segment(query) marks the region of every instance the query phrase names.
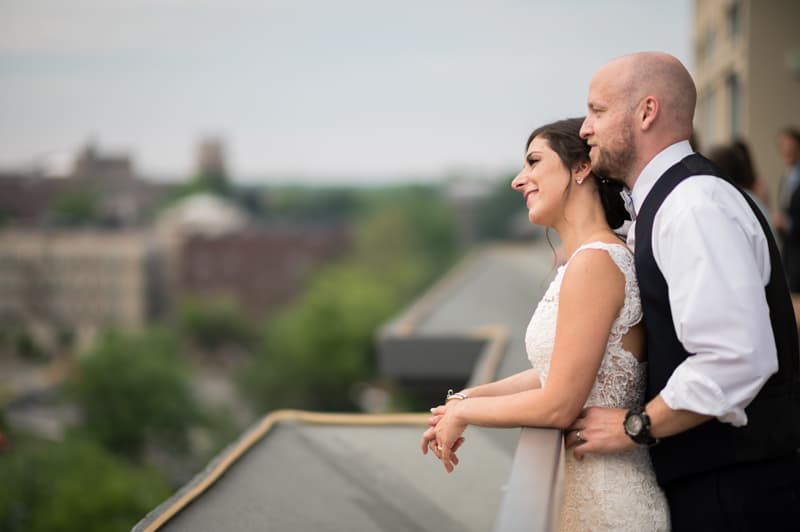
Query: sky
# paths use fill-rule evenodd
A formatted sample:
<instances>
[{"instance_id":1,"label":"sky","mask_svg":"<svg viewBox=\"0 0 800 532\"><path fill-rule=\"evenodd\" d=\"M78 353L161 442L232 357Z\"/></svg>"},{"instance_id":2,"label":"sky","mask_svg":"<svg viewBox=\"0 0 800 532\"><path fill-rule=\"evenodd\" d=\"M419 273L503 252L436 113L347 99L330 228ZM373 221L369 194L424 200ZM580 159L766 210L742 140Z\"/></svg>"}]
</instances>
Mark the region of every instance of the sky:
<instances>
[{"instance_id":1,"label":"sky","mask_svg":"<svg viewBox=\"0 0 800 532\"><path fill-rule=\"evenodd\" d=\"M82 146L93 141L101 152L130 154L138 174L155 179L181 179L193 173L197 141L208 136L224 140L229 174L240 183L356 183L433 180L456 175L489 175L512 172L521 165L525 139L532 129L548 121L583 114L591 73L610 59L634 51L661 50L677 56L691 69L691 0L549 0L394 0L0 0L0 169L68 165Z\"/></svg>"}]
</instances>

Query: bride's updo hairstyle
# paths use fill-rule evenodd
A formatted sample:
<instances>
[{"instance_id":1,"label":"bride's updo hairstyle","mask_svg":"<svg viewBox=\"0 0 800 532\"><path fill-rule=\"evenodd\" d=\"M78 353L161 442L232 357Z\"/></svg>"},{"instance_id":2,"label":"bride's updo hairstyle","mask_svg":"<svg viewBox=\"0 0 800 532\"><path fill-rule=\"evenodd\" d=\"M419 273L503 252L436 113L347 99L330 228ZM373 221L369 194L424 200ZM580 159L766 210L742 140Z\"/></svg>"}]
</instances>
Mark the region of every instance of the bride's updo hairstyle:
<instances>
[{"instance_id":1,"label":"bride's updo hairstyle","mask_svg":"<svg viewBox=\"0 0 800 532\"><path fill-rule=\"evenodd\" d=\"M574 168L582 163L590 163L589 153L591 149L583 138L579 134L584 118L571 118L544 125L534 130L529 137L525 147L526 152L534 138L539 137L547 140L549 146L559 157L562 163L569 170L571 175ZM620 181L605 177L599 177L592 172L591 176L596 184L608 225L613 229L619 228L626 220L630 220L630 216L626 209L621 194L625 184ZM564 191L565 197L569 194L572 184L571 178Z\"/></svg>"}]
</instances>

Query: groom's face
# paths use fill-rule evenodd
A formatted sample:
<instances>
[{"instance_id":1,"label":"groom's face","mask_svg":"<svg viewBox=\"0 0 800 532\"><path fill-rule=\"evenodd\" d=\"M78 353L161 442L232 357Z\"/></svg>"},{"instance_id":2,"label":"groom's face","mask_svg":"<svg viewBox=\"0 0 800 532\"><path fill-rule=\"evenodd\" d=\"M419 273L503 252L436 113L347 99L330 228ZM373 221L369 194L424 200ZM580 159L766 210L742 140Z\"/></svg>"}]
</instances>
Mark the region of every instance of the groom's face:
<instances>
[{"instance_id":1,"label":"groom's face","mask_svg":"<svg viewBox=\"0 0 800 532\"><path fill-rule=\"evenodd\" d=\"M633 107L629 101L630 97L619 82L619 76L606 70L601 70L595 75L590 85L588 103L588 111L580 132L582 138L586 139L591 148L590 155L593 171L600 176L626 181L634 176L629 176L636 157L636 141L633 131Z\"/></svg>"}]
</instances>

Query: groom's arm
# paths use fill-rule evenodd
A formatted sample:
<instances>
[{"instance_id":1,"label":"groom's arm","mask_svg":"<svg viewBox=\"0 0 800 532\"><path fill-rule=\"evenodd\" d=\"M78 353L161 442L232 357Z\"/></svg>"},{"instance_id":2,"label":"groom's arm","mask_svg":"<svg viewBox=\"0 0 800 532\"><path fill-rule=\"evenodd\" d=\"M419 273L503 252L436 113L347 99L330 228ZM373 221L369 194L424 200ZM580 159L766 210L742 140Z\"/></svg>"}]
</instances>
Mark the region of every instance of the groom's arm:
<instances>
[{"instance_id":1,"label":"groom's arm","mask_svg":"<svg viewBox=\"0 0 800 532\"><path fill-rule=\"evenodd\" d=\"M657 438L665 438L688 430L714 417L738 427L747 423L745 408L777 368L777 356L764 289L770 273L769 256L763 231L750 210L739 210L735 202L722 208L718 201L726 198L705 198L709 187L723 186L716 177L686 180L664 201L654 224L653 250L655 259L667 282L676 335L686 351L693 354L679 365L660 394L645 406L651 421L651 434ZM576 455L588 452L614 452L635 448L636 444L623 432L625 410L591 408L569 428L580 432L584 443L576 447ZM567 445L575 446L577 433L569 432Z\"/></svg>"},{"instance_id":2,"label":"groom's arm","mask_svg":"<svg viewBox=\"0 0 800 532\"><path fill-rule=\"evenodd\" d=\"M752 211L738 192L717 177L699 176L682 182L663 203L653 223L653 256L667 284L674 333L686 352L692 354L677 366L659 394L662 400L673 410L686 410L716 417L719 421L739 427L747 424L746 408L758 393L770 376L778 370L778 359L765 290L771 274L770 258L765 234Z\"/></svg>"},{"instance_id":3,"label":"groom's arm","mask_svg":"<svg viewBox=\"0 0 800 532\"><path fill-rule=\"evenodd\" d=\"M566 439L566 447L574 447L575 456L580 459L587 453L610 453L627 451L639 446L625 434L623 426L626 410L596 407L584 409L581 415L572 425ZM712 416L700 414L686 410L673 410L663 400L660 395L646 405L646 411L651 421L651 435L659 439L681 433L712 419ZM581 441L577 440L577 431L581 431Z\"/></svg>"}]
</instances>

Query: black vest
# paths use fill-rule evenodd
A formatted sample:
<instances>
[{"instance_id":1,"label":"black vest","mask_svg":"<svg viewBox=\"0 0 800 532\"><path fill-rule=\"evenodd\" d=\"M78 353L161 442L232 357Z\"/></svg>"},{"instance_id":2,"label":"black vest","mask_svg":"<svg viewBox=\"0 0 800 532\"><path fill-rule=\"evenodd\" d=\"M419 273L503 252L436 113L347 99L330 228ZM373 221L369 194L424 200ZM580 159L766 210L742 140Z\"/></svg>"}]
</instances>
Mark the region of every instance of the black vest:
<instances>
[{"instance_id":1,"label":"black vest","mask_svg":"<svg viewBox=\"0 0 800 532\"><path fill-rule=\"evenodd\" d=\"M779 370L768 381L746 410L748 422L744 427L736 427L713 419L683 433L664 439L650 450L658 482L663 484L672 480L738 463L765 459L790 454L800 447L800 384L798 380L798 334L792 305L779 253L770 229L759 209L745 193L736 187L744 196L761 225L768 241L772 275L765 290L772 328L777 347ZM648 375L647 400L651 400L662 390L678 365L692 354L686 351L676 336L669 303L667 283L657 265L652 253L652 232L654 217L667 195L683 180L695 175L711 175L720 177L720 171L708 160L696 153L672 166L655 184L642 205L635 222L635 265L639 281L647 338Z\"/></svg>"}]
</instances>

